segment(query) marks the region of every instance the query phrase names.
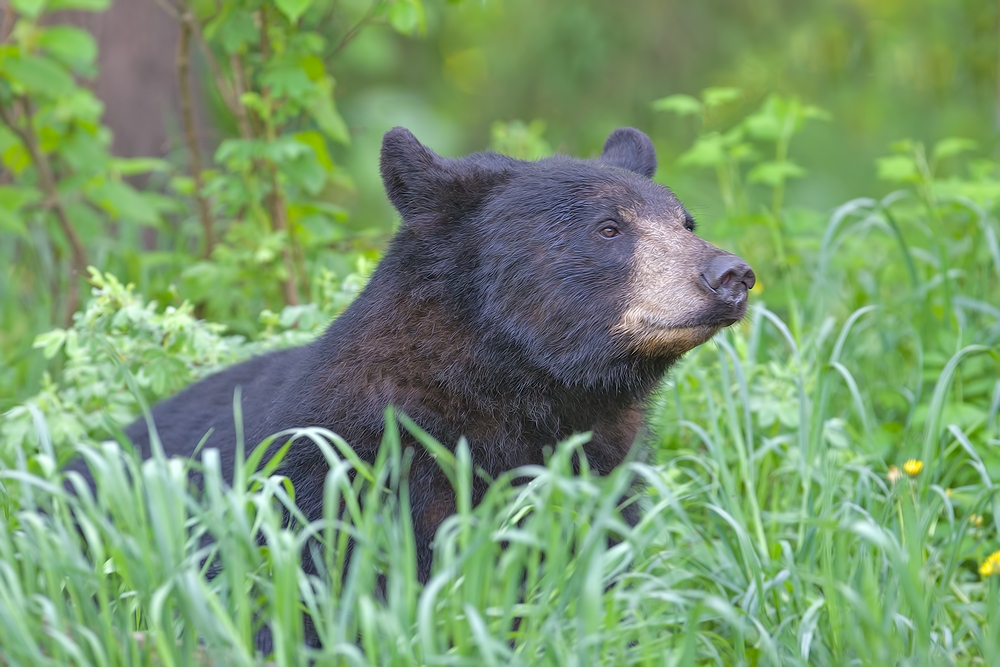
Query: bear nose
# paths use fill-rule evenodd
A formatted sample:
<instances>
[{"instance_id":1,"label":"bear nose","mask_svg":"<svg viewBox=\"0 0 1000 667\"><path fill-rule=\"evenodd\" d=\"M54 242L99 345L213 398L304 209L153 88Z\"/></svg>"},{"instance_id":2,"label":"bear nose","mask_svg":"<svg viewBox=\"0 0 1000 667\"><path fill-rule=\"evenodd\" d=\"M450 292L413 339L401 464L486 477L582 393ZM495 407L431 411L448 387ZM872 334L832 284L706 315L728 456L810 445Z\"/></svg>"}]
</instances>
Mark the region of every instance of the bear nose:
<instances>
[{"instance_id":1,"label":"bear nose","mask_svg":"<svg viewBox=\"0 0 1000 667\"><path fill-rule=\"evenodd\" d=\"M714 257L707 264L701 277L711 290L724 298L738 301L746 297L746 291L752 289L756 280L754 272L745 261L734 255L726 254Z\"/></svg>"}]
</instances>

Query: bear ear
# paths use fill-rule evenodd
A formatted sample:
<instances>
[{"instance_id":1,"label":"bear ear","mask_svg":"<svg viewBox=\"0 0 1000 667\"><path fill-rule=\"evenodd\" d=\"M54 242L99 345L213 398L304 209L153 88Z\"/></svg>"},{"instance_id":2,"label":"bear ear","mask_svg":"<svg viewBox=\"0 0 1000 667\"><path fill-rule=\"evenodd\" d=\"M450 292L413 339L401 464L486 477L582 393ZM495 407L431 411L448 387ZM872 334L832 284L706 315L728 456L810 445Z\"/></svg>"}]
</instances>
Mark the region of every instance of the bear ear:
<instances>
[{"instance_id":1,"label":"bear ear","mask_svg":"<svg viewBox=\"0 0 1000 667\"><path fill-rule=\"evenodd\" d=\"M605 142L600 161L609 165L624 168L650 178L654 175L657 168L657 160L654 146L649 137L639 130L625 126L614 131Z\"/></svg>"},{"instance_id":2,"label":"bear ear","mask_svg":"<svg viewBox=\"0 0 1000 667\"><path fill-rule=\"evenodd\" d=\"M435 191L435 184L443 175L444 167L442 159L420 143L410 131L402 127L395 127L384 135L380 157L380 171L387 196L403 217L408 218L427 208L427 197Z\"/></svg>"},{"instance_id":3,"label":"bear ear","mask_svg":"<svg viewBox=\"0 0 1000 667\"><path fill-rule=\"evenodd\" d=\"M380 160L380 170L387 196L407 223L422 225L457 222L481 205L489 193L504 183L509 177L514 160L492 153L479 153L460 159L442 158L424 146L405 128L395 127L384 136Z\"/></svg>"}]
</instances>

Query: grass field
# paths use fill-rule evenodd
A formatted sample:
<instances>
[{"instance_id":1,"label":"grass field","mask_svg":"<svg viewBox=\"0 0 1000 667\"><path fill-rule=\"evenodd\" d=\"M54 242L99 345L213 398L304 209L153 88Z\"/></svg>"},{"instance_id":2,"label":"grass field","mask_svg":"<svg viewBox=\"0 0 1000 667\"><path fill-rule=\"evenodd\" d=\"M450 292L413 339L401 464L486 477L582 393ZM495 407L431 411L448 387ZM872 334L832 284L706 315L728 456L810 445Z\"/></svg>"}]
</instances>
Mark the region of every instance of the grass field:
<instances>
[{"instance_id":1,"label":"grass field","mask_svg":"<svg viewBox=\"0 0 1000 667\"><path fill-rule=\"evenodd\" d=\"M10 665L1000 665L1000 227L989 206L997 183L983 176L931 180L882 201L851 201L806 232L795 226L793 215L774 221L731 221L717 230L761 270L762 287L750 294L754 307L744 323L690 354L673 371L649 411L650 453L607 478L570 474L573 451L585 446L585 434L555 448L547 466L516 473L533 481L514 487L507 478L495 482L483 503L471 508L468 449L460 444L453 452L429 440L459 494L459 510L437 534L435 574L427 586L416 584L405 490L407 456L390 430L379 462L371 467L353 458L349 446L331 433L309 432L332 463L325 493L329 509L347 503L340 520L333 512L320 524L282 528L280 506L292 507L293 490L249 460L229 489L213 451L204 453L204 495L191 496L183 461L150 460L139 465L112 445L94 446L110 428L104 414L125 417L135 404L114 405L115 385L143 363L137 335L119 332L124 318L139 331L159 316L124 298L124 290L98 287L105 312L39 342L69 357L63 377L4 418L0 451L0 663ZM190 354L181 370L228 362L246 353L218 354L223 338L184 320ZM86 452L99 484L95 498L78 477L68 477L77 496L65 493L58 464L76 443L92 443ZM641 481L644 520L629 530L617 515L614 502L634 477ZM316 560L326 574L307 578L298 565L306 538L317 537ZM325 649L300 650L303 608L316 622ZM264 622L272 628L274 656L255 655L254 634ZM123 365L95 361L101 350L128 351ZM357 541L347 578L341 578L349 536ZM386 573L384 601L377 594L376 572ZM97 342L85 356L82 341L89 330ZM203 575L210 562L223 567L211 581ZM156 373L138 374L141 385L154 386Z\"/></svg>"}]
</instances>

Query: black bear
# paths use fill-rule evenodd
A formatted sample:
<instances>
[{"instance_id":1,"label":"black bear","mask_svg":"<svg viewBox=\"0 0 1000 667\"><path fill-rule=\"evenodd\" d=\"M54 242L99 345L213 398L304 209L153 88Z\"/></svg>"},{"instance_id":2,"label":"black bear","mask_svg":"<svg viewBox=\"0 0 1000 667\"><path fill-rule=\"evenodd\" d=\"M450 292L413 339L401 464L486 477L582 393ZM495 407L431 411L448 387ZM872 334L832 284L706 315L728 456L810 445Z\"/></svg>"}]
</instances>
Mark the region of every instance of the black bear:
<instances>
[{"instance_id":1,"label":"black bear","mask_svg":"<svg viewBox=\"0 0 1000 667\"><path fill-rule=\"evenodd\" d=\"M465 435L475 464L494 477L518 466L542 463L543 450L576 432L593 432L585 451L591 468L606 474L624 459L640 433L644 403L677 358L743 317L755 274L745 262L694 235L694 220L670 190L651 181L657 161L651 140L637 129L621 128L610 134L599 158L587 160L556 156L529 163L486 151L455 160L439 157L401 127L384 136L380 167L387 195L402 217L402 225L363 292L315 343L258 357L209 377L154 407L152 414L167 455L188 456L211 428L207 445L221 450L223 470L232 470L235 438L232 405L235 386L242 386L242 407L248 444L292 427L322 426L340 435L367 461L373 461L383 435L385 407L393 405L448 447ZM409 483L421 579L429 577L434 530L454 509L451 485L425 450L416 447ZM288 452L281 470L294 484L298 506L311 521L320 518L327 462L314 445L297 441ZM147 424L141 418L127 429L128 436L148 456Z\"/></svg>"}]
</instances>

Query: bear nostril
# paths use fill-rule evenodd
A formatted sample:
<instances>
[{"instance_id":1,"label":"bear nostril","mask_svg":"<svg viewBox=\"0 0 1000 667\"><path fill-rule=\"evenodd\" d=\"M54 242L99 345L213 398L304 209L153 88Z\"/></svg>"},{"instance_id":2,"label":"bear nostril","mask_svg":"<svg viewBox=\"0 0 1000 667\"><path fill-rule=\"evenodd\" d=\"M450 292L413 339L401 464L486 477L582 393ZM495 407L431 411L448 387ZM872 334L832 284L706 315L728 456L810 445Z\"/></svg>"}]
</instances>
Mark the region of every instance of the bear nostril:
<instances>
[{"instance_id":1,"label":"bear nostril","mask_svg":"<svg viewBox=\"0 0 1000 667\"><path fill-rule=\"evenodd\" d=\"M701 276L710 289L717 292L721 289L730 290L738 283L743 283L749 291L755 283L755 275L751 268L741 259L735 255L725 254L716 256L708 262Z\"/></svg>"}]
</instances>

